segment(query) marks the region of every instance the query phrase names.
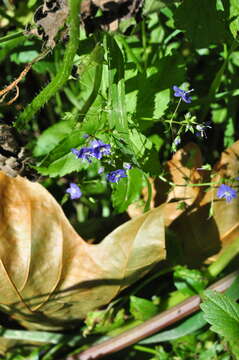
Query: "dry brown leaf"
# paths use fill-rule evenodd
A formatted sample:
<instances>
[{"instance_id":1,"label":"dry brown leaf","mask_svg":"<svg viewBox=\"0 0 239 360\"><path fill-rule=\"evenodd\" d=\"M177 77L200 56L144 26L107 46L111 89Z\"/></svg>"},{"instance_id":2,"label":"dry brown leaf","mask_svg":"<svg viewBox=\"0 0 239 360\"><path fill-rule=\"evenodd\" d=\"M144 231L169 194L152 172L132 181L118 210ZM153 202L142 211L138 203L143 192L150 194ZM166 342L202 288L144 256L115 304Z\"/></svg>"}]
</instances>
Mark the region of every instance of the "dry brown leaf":
<instances>
[{"instance_id":1,"label":"dry brown leaf","mask_svg":"<svg viewBox=\"0 0 239 360\"><path fill-rule=\"evenodd\" d=\"M175 153L172 158L166 163L164 168L165 178L169 182L170 182L176 185L172 186L165 182L158 180L153 181L153 179L150 180L152 187L152 192L151 209L163 203L167 203L164 208L165 220L165 225L168 225L184 211L183 209L179 209L178 206L179 202L184 202L187 207L193 206L194 202L198 202L202 194L202 189L199 187L188 186L188 184L195 184L203 182L205 172L196 170L202 166L202 156L199 147L193 143L189 143ZM131 218L138 216L143 213L143 206L138 203L134 203L128 207L128 213ZM144 201L146 201L148 197L148 187L144 188L142 193Z\"/></svg>"},{"instance_id":2,"label":"dry brown leaf","mask_svg":"<svg viewBox=\"0 0 239 360\"><path fill-rule=\"evenodd\" d=\"M239 236L239 219L238 215L239 203L239 198L233 199L229 204L223 199L218 199L216 194L218 187L215 185L208 189L207 192L202 192L203 197L199 196L199 199L188 209L184 212L171 223L169 229L174 232L180 245L183 249L183 261L191 266L196 266L205 261L215 261L225 247ZM213 170L215 176L210 180L215 184L220 184L223 179L235 179L239 174L239 140L223 152L219 161L215 166ZM210 209L213 203L213 216L209 218Z\"/></svg>"},{"instance_id":3,"label":"dry brown leaf","mask_svg":"<svg viewBox=\"0 0 239 360\"><path fill-rule=\"evenodd\" d=\"M114 31L118 29L119 25L122 20L127 19L131 17L135 17L135 19L139 19L141 15L144 0L83 0L81 4L81 17L87 32L88 33L92 33L98 29ZM96 16L98 8L102 10L102 16Z\"/></svg>"},{"instance_id":4,"label":"dry brown leaf","mask_svg":"<svg viewBox=\"0 0 239 360\"><path fill-rule=\"evenodd\" d=\"M206 194L201 204L202 206L211 203L213 200L213 217L217 226L220 238L221 247L222 249L233 241L237 237L239 236L239 218L238 214L239 208L239 196L228 203L223 199L218 199L216 195L218 187L214 187L209 190ZM239 175L239 140L230 147L223 152L220 159L213 169L216 175L212 178L212 182L217 183L226 182L222 179L230 179L235 180ZM238 186L239 183L236 181L234 185ZM215 260L215 257L212 259Z\"/></svg>"},{"instance_id":5,"label":"dry brown leaf","mask_svg":"<svg viewBox=\"0 0 239 360\"><path fill-rule=\"evenodd\" d=\"M182 250L178 260L192 267L201 265L203 261L214 261L225 247L239 235L239 220L238 216L239 202L239 198L233 199L232 203L227 203L225 199L219 200L216 195L218 186L207 189L206 187L188 186L188 184L195 184L207 181L206 174L208 178L209 172L198 170L202 165L202 160L199 148L194 144L188 144L182 149L176 152L171 160L167 162L165 170L167 180L176 185L167 193L169 188L168 184L162 182L154 183L154 206L165 201L164 212L165 224L171 234L174 234L174 242L170 245L170 238L167 244L170 257L170 246L172 249L172 257L175 256L174 246L176 241L178 248ZM214 183L220 183L222 178L230 178L235 179L239 174L239 140L223 153L221 159L215 166L213 171L216 175L210 180ZM181 201L185 203L186 209L179 209L178 206ZM210 208L213 200L213 217L209 218ZM131 215L133 208L135 216L135 209L131 206Z\"/></svg>"},{"instance_id":6,"label":"dry brown leaf","mask_svg":"<svg viewBox=\"0 0 239 360\"><path fill-rule=\"evenodd\" d=\"M163 205L149 212L118 227L99 244L95 245L89 245L76 233L68 221L59 205L46 189L39 184L31 182L21 177L11 178L0 171L0 222L1 226L0 239L0 301L1 307L28 328L51 329L68 326L74 326L74 322L84 317L88 312L108 303L124 288L136 281L148 271L156 263L166 257L164 238Z\"/></svg>"},{"instance_id":7,"label":"dry brown leaf","mask_svg":"<svg viewBox=\"0 0 239 360\"><path fill-rule=\"evenodd\" d=\"M27 34L31 34L37 36L45 41L46 48L54 48L55 44L55 40L54 40L56 36L59 31L64 25L68 16L69 9L68 8L67 0L56 0L55 3L44 0L43 5L39 7L36 11L34 15L34 20L36 27L27 32Z\"/></svg>"}]
</instances>

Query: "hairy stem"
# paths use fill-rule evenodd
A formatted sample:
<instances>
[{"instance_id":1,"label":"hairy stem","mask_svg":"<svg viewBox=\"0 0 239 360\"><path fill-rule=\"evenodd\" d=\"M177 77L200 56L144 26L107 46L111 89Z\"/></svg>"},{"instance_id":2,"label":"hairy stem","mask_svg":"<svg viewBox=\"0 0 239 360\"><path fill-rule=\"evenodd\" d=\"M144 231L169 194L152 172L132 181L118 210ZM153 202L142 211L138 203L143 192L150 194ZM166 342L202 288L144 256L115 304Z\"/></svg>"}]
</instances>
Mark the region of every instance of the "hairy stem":
<instances>
[{"instance_id":1,"label":"hairy stem","mask_svg":"<svg viewBox=\"0 0 239 360\"><path fill-rule=\"evenodd\" d=\"M53 79L33 100L25 109L20 115L16 123L16 127L20 128L24 127L33 117L39 110L43 106L48 102L50 98L56 94L59 89L61 89L68 79L71 73L74 57L77 51L79 42L79 7L82 0L69 0L69 41L65 53L62 64L58 73Z\"/></svg>"}]
</instances>

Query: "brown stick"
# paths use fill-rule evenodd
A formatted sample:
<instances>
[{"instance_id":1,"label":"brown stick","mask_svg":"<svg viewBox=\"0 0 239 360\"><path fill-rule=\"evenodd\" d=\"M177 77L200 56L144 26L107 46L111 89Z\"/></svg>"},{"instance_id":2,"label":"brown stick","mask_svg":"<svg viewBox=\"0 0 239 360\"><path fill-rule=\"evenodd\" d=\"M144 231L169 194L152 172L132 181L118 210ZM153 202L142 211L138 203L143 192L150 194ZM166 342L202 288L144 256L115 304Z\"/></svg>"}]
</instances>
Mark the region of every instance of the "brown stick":
<instances>
[{"instance_id":1,"label":"brown stick","mask_svg":"<svg viewBox=\"0 0 239 360\"><path fill-rule=\"evenodd\" d=\"M67 357L67 360L89 360L98 359L104 357L105 355L113 353L123 349L153 334L166 327L174 323L199 310L201 299L199 295L191 297L174 307L148 320L142 324L119 335L103 342L75 355ZM235 271L212 285L208 288L222 293L229 288L232 283L239 274L239 271Z\"/></svg>"},{"instance_id":2,"label":"brown stick","mask_svg":"<svg viewBox=\"0 0 239 360\"><path fill-rule=\"evenodd\" d=\"M24 69L20 74L17 79L7 86L2 90L0 90L0 103L3 102L7 94L11 91L15 89L16 91L16 95L12 99L8 101L5 105L9 105L13 103L18 97L19 95L19 91L18 84L27 74L31 68L33 64L34 64L46 56L46 55L51 51L48 49L44 51L29 63L26 65Z\"/></svg>"}]
</instances>

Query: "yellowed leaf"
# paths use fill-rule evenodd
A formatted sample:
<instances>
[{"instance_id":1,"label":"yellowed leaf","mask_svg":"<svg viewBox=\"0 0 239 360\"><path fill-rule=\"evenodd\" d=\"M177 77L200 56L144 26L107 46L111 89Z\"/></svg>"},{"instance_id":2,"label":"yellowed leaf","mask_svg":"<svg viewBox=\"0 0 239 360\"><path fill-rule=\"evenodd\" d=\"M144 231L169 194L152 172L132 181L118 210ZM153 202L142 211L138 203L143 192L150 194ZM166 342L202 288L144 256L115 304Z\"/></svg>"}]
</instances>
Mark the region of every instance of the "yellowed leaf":
<instances>
[{"instance_id":1,"label":"yellowed leaf","mask_svg":"<svg viewBox=\"0 0 239 360\"><path fill-rule=\"evenodd\" d=\"M0 193L1 197L0 210L0 305L4 306L4 310L29 328L50 329L73 326L74 322L84 317L88 312L108 303L124 288L136 281L148 271L156 263L166 257L164 234L163 205L123 224L106 237L100 244L94 245L87 244L75 231L70 224L59 205L46 189L39 184L31 182L21 177L11 178L0 171Z\"/></svg>"}]
</instances>

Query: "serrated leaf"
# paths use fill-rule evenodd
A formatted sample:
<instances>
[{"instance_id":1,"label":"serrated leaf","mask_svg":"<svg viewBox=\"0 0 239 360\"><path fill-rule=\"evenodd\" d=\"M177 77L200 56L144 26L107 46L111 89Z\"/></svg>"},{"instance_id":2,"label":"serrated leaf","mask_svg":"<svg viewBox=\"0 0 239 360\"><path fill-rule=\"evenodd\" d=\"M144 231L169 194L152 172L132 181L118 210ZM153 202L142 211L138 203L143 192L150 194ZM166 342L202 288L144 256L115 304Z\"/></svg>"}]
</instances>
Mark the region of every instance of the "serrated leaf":
<instances>
[{"instance_id":1,"label":"serrated leaf","mask_svg":"<svg viewBox=\"0 0 239 360\"><path fill-rule=\"evenodd\" d=\"M40 156L47 155L63 138L73 130L75 124L75 120L73 119L66 119L68 120L61 121L47 128L40 136L37 140L36 146L35 147L33 151L33 155L37 157Z\"/></svg>"},{"instance_id":2,"label":"serrated leaf","mask_svg":"<svg viewBox=\"0 0 239 360\"><path fill-rule=\"evenodd\" d=\"M126 94L132 94L132 102L134 97L137 93L137 100L136 115L137 119L144 118L149 118L158 119L163 115L171 99L171 90L173 85L182 83L185 78L185 63L183 57L179 55L175 55L171 56L166 56L158 61L155 67L148 67L146 76L140 73L134 77L132 77L126 81Z\"/></svg>"},{"instance_id":3,"label":"serrated leaf","mask_svg":"<svg viewBox=\"0 0 239 360\"><path fill-rule=\"evenodd\" d=\"M174 14L174 18L176 27L186 31L186 35L188 38L196 48L202 48L207 47L212 44L221 43L225 37L225 28L221 13L217 11L216 4L216 0L200 0L200 2L192 0L184 0L176 10Z\"/></svg>"},{"instance_id":4,"label":"serrated leaf","mask_svg":"<svg viewBox=\"0 0 239 360\"><path fill-rule=\"evenodd\" d=\"M224 294L217 293L210 290L206 290L203 303L201 305L201 309L203 310L205 319L212 325L211 330L212 330L221 335L226 337L229 340L238 340L239 336L239 305L228 296Z\"/></svg>"},{"instance_id":5,"label":"serrated leaf","mask_svg":"<svg viewBox=\"0 0 239 360\"><path fill-rule=\"evenodd\" d=\"M89 164L85 161L80 160L82 159L77 159L72 153L68 153L70 154L65 155L54 161L52 161L50 165L46 167L40 166L36 168L39 173L46 176L47 175L51 177L55 177L59 176L61 177L71 173L75 171L79 171L87 168Z\"/></svg>"},{"instance_id":6,"label":"serrated leaf","mask_svg":"<svg viewBox=\"0 0 239 360\"><path fill-rule=\"evenodd\" d=\"M108 75L109 97L109 105L110 109L109 116L109 124L110 128L115 128L119 133L124 140L128 143L128 121L125 106L125 94L124 71L124 61L122 52L116 41L113 37L108 35L107 38L107 45L109 53L108 58Z\"/></svg>"},{"instance_id":7,"label":"serrated leaf","mask_svg":"<svg viewBox=\"0 0 239 360\"><path fill-rule=\"evenodd\" d=\"M37 329L56 329L65 328L80 319L85 317L88 312L96 309L108 303L123 289L136 281L148 271L159 261L165 258L163 207L152 210L135 219L125 223L117 228L104 239L100 244L92 245L85 242L74 230L65 216L61 208L48 191L39 184L31 182L22 177L11 178L0 172L1 209L0 260L0 301L1 309L8 313L28 328Z\"/></svg>"}]
</instances>

